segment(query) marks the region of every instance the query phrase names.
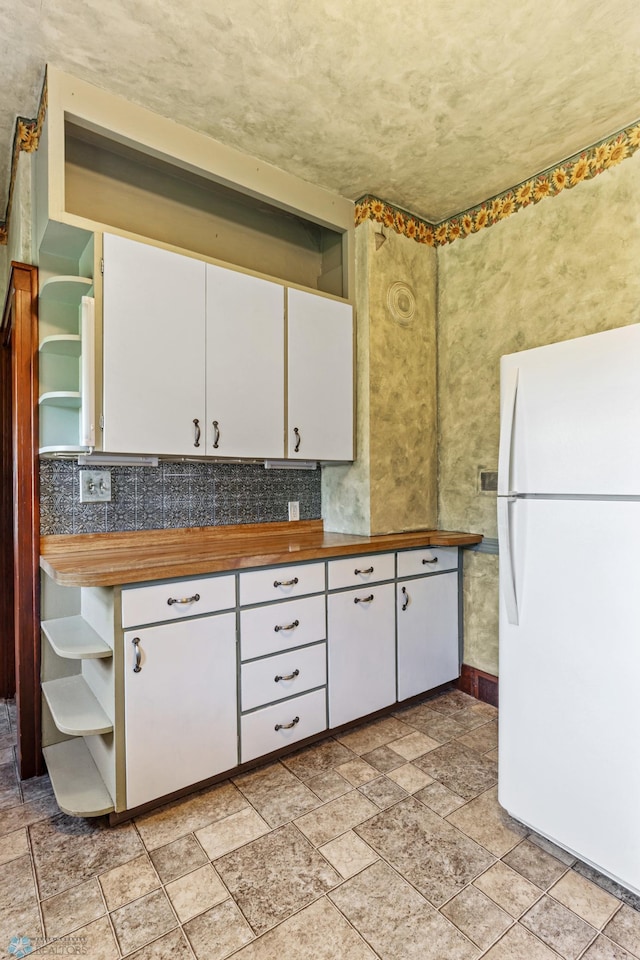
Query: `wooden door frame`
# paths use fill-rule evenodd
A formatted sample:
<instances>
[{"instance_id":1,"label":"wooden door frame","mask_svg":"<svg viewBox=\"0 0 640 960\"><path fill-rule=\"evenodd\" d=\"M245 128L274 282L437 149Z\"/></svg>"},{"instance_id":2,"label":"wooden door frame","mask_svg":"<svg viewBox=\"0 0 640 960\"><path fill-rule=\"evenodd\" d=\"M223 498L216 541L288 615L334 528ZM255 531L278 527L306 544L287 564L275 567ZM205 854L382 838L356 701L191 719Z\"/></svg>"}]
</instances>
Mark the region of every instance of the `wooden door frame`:
<instances>
[{"instance_id":1,"label":"wooden door frame","mask_svg":"<svg viewBox=\"0 0 640 960\"><path fill-rule=\"evenodd\" d=\"M38 272L35 266L12 262L0 329L0 348L3 354L2 362L1 445L3 488L10 483L9 489L4 489L0 503L2 539L0 567L12 589L12 598L0 606L1 666L10 670L12 659L8 647L13 647L15 659L15 689L17 705L17 754L20 777L24 780L43 772L41 747L39 535L38 404Z\"/></svg>"}]
</instances>

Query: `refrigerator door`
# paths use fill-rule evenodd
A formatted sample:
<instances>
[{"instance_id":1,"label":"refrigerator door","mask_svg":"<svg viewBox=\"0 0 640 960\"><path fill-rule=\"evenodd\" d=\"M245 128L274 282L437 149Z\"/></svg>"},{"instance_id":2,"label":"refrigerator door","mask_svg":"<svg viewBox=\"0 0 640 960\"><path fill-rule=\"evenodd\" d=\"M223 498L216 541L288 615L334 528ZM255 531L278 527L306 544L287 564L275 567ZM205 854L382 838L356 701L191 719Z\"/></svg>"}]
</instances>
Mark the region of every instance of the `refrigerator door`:
<instances>
[{"instance_id":1,"label":"refrigerator door","mask_svg":"<svg viewBox=\"0 0 640 960\"><path fill-rule=\"evenodd\" d=\"M637 441L640 407L640 323L593 335L505 356L501 359L501 431L498 493L505 494L511 492L545 494L640 495L640 445Z\"/></svg>"},{"instance_id":2,"label":"refrigerator door","mask_svg":"<svg viewBox=\"0 0 640 960\"><path fill-rule=\"evenodd\" d=\"M640 894L640 763L637 758L640 711L637 682L640 671L640 591L638 587L638 555L640 540L640 502L524 499L508 503L509 525L500 532L510 538L514 587L517 599L517 624L510 623L505 604L505 579L510 573L501 563L499 801L511 815Z\"/></svg>"}]
</instances>

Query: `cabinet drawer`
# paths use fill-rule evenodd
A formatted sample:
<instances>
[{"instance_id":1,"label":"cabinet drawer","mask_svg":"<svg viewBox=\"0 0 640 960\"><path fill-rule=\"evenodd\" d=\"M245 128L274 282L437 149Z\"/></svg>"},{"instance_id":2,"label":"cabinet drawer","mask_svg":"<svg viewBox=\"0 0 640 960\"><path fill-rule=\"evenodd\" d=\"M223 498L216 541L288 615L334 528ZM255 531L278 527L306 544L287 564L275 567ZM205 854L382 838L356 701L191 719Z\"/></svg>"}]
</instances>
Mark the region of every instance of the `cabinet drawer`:
<instances>
[{"instance_id":1,"label":"cabinet drawer","mask_svg":"<svg viewBox=\"0 0 640 960\"><path fill-rule=\"evenodd\" d=\"M326 644L322 643L243 664L241 670L241 709L245 711L289 697L326 684Z\"/></svg>"},{"instance_id":2,"label":"cabinet drawer","mask_svg":"<svg viewBox=\"0 0 640 960\"><path fill-rule=\"evenodd\" d=\"M256 711L241 717L241 763L284 747L326 729L326 693L324 688Z\"/></svg>"},{"instance_id":3,"label":"cabinet drawer","mask_svg":"<svg viewBox=\"0 0 640 960\"><path fill-rule=\"evenodd\" d=\"M232 574L227 576L171 581L142 587L122 588L122 623L124 627L171 620L229 609L235 607L235 578Z\"/></svg>"},{"instance_id":4,"label":"cabinet drawer","mask_svg":"<svg viewBox=\"0 0 640 960\"><path fill-rule=\"evenodd\" d=\"M240 605L249 605L324 591L325 586L324 563L312 563L303 565L289 565L278 568L240 573Z\"/></svg>"},{"instance_id":5,"label":"cabinet drawer","mask_svg":"<svg viewBox=\"0 0 640 960\"><path fill-rule=\"evenodd\" d=\"M397 556L398 560L398 578L455 569L458 565L458 547L435 547L435 546L416 550L400 551Z\"/></svg>"},{"instance_id":6,"label":"cabinet drawer","mask_svg":"<svg viewBox=\"0 0 640 960\"><path fill-rule=\"evenodd\" d=\"M276 653L280 651L326 639L326 615L324 594L283 603L273 604L248 610L242 610L240 616L240 647L242 661Z\"/></svg>"},{"instance_id":7,"label":"cabinet drawer","mask_svg":"<svg viewBox=\"0 0 640 960\"><path fill-rule=\"evenodd\" d=\"M368 554L363 556L329 561L328 566L328 588L331 590L394 579L395 574L394 553L386 554Z\"/></svg>"}]
</instances>

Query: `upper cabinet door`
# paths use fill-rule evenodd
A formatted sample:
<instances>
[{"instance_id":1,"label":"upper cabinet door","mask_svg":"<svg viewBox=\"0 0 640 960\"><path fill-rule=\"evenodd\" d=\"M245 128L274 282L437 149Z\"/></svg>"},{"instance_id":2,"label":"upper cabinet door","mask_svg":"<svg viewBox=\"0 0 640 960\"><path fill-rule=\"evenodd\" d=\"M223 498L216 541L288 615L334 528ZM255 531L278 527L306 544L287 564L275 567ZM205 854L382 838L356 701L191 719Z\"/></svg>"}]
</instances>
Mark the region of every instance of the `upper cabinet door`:
<instances>
[{"instance_id":1,"label":"upper cabinet door","mask_svg":"<svg viewBox=\"0 0 640 960\"><path fill-rule=\"evenodd\" d=\"M206 264L206 356L207 376L206 399L206 454L222 457L282 458L284 454L284 287L276 283L213 265Z\"/></svg>"},{"instance_id":2,"label":"upper cabinet door","mask_svg":"<svg viewBox=\"0 0 640 960\"><path fill-rule=\"evenodd\" d=\"M288 289L288 422L287 455L291 459L352 460L354 455L353 424L353 311L349 304L294 289Z\"/></svg>"},{"instance_id":3,"label":"upper cabinet door","mask_svg":"<svg viewBox=\"0 0 640 960\"><path fill-rule=\"evenodd\" d=\"M105 233L104 238L104 307L103 311L104 423L103 447L106 451L145 454L200 455L205 452L205 263L158 248Z\"/></svg>"}]
</instances>

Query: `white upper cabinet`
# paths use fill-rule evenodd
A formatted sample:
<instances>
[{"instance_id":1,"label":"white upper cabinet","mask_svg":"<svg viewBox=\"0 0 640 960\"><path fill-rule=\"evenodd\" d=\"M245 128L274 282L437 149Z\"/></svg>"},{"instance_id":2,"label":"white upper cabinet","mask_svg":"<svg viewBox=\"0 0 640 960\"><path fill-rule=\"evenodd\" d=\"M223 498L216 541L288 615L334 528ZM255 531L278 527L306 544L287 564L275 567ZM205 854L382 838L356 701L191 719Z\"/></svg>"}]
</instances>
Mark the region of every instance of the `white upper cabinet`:
<instances>
[{"instance_id":1,"label":"white upper cabinet","mask_svg":"<svg viewBox=\"0 0 640 960\"><path fill-rule=\"evenodd\" d=\"M288 352L287 373L288 395L288 431L286 456L293 459L332 460L352 460L354 455L353 366L353 311L349 304L295 289L288 289Z\"/></svg>"},{"instance_id":2,"label":"white upper cabinet","mask_svg":"<svg viewBox=\"0 0 640 960\"><path fill-rule=\"evenodd\" d=\"M280 284L213 265L206 264L206 454L223 457L283 458L284 453L284 288Z\"/></svg>"},{"instance_id":3,"label":"white upper cabinet","mask_svg":"<svg viewBox=\"0 0 640 960\"><path fill-rule=\"evenodd\" d=\"M132 452L140 454L194 455L205 454L205 266L203 262L155 247L116 236L104 234L103 345L104 386L103 405L104 427L103 448L111 452Z\"/></svg>"}]
</instances>

